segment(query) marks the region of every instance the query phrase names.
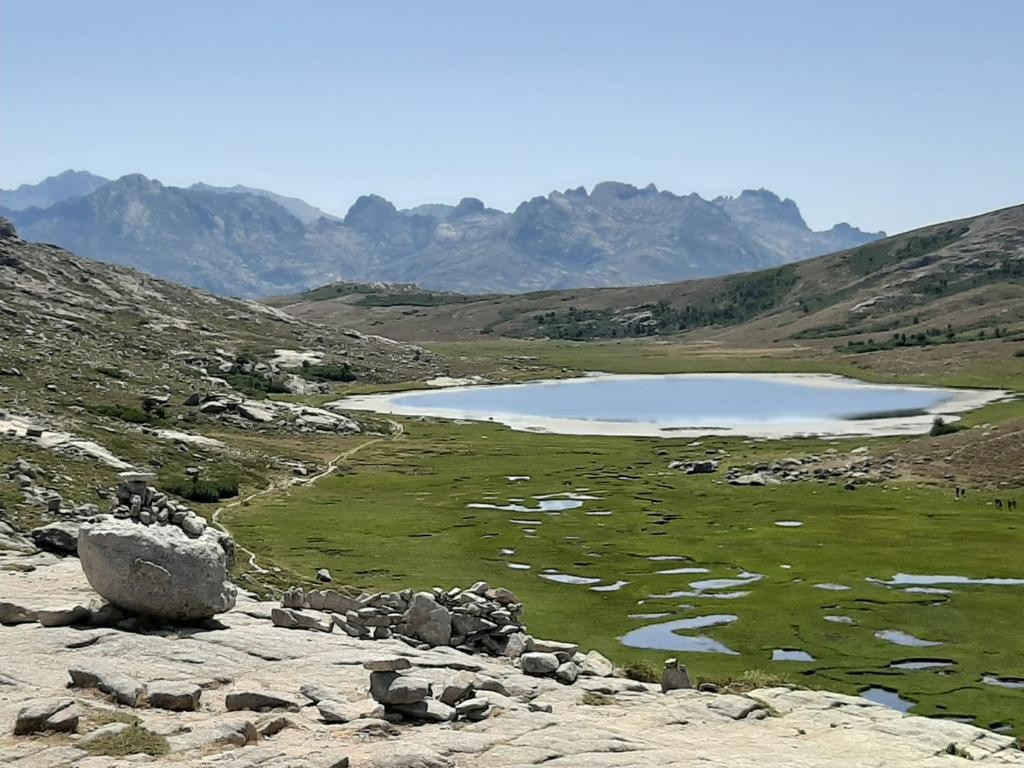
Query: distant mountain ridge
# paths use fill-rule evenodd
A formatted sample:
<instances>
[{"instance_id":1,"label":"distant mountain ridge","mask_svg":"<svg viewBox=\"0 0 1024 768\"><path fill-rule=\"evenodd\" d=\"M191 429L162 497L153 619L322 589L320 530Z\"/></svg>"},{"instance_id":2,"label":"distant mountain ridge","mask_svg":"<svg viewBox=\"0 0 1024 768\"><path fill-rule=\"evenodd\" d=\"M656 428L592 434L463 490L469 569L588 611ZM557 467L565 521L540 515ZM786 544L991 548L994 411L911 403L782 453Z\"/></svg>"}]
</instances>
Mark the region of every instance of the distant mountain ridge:
<instances>
[{"instance_id":1,"label":"distant mountain ridge","mask_svg":"<svg viewBox=\"0 0 1024 768\"><path fill-rule=\"evenodd\" d=\"M0 190L0 206L9 210L24 210L32 207L45 208L68 199L89 194L110 181L109 179L84 171L78 171L69 169L55 176L48 177L37 184L23 184L13 190Z\"/></svg>"},{"instance_id":2,"label":"distant mountain ridge","mask_svg":"<svg viewBox=\"0 0 1024 768\"><path fill-rule=\"evenodd\" d=\"M661 283L770 267L869 242L884 236L842 224L821 233L810 230L794 202L763 189L712 200L611 181L535 197L504 213L468 196L456 205L427 204L401 211L383 196L360 196L342 219L331 216L301 200L245 186L215 187L200 183L181 189L135 174L112 181L68 171L33 188L24 186L0 197L21 206L28 198L53 201L47 206L0 208L29 239L51 242L91 258L135 267L151 274L221 294L254 297L295 293L331 281L415 283L429 289L479 293Z\"/></svg>"}]
</instances>

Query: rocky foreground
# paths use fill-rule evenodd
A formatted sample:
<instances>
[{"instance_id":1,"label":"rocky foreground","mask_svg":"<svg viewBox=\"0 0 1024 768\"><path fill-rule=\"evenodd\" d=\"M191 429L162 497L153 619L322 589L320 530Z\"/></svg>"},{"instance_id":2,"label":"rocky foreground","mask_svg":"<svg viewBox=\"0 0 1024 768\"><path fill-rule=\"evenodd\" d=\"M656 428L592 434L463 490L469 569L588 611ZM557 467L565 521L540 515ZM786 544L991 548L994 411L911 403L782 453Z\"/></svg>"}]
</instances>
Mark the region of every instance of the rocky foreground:
<instances>
[{"instance_id":1,"label":"rocky foreground","mask_svg":"<svg viewBox=\"0 0 1024 768\"><path fill-rule=\"evenodd\" d=\"M950 766L967 759L988 764L1024 765L1024 755L1010 738L962 724L907 716L857 697L772 687L739 695L662 688L584 669L571 685L554 677L527 675L509 658L466 653L449 646L414 646L400 640L356 638L346 632L307 631L275 625L270 616L282 606L239 594L236 607L199 627L161 627L131 620L90 627L87 615L102 616L102 601L85 580L78 559L8 552L0 555L0 617L15 624L0 627L0 764L21 767L162 765L417 768L490 768L541 765L557 768L633 766ZM110 756L141 735L155 754ZM429 722L428 707L440 713L442 722ZM380 703L420 698L421 704Z\"/></svg>"}]
</instances>

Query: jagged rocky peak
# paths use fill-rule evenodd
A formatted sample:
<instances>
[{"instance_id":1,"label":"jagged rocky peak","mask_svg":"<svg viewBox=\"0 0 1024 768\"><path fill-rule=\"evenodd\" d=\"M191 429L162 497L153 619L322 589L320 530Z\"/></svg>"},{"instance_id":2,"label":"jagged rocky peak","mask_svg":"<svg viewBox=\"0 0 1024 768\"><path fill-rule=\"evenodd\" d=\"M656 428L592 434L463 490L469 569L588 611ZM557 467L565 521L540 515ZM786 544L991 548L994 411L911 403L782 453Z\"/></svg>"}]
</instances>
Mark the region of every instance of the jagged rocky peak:
<instances>
[{"instance_id":1,"label":"jagged rocky peak","mask_svg":"<svg viewBox=\"0 0 1024 768\"><path fill-rule=\"evenodd\" d=\"M756 190L745 190L737 197L717 197L713 202L726 209L732 216L740 218L777 221L798 228L808 228L797 205L792 199L780 197L772 191L763 188Z\"/></svg>"},{"instance_id":2,"label":"jagged rocky peak","mask_svg":"<svg viewBox=\"0 0 1024 768\"><path fill-rule=\"evenodd\" d=\"M398 214L396 207L389 201L382 197L374 194L360 196L350 208L343 221L344 225L362 231L380 231L388 226Z\"/></svg>"},{"instance_id":3,"label":"jagged rocky peak","mask_svg":"<svg viewBox=\"0 0 1024 768\"><path fill-rule=\"evenodd\" d=\"M451 211L448 218L454 219L473 214L482 213L485 211L485 205L481 200L471 197L464 197Z\"/></svg>"}]
</instances>

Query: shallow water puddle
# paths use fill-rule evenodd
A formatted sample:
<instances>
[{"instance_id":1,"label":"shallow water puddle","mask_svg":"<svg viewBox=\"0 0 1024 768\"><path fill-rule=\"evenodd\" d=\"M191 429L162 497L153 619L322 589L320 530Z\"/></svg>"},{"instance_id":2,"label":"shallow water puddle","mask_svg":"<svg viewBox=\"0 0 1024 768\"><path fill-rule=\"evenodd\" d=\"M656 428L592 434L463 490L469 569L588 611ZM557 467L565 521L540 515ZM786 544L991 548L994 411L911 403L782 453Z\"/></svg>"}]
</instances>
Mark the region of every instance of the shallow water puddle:
<instances>
[{"instance_id":1,"label":"shallow water puddle","mask_svg":"<svg viewBox=\"0 0 1024 768\"><path fill-rule=\"evenodd\" d=\"M1006 677L1001 677L991 674L987 674L982 676L982 682L989 685L1012 689L1024 689L1024 678Z\"/></svg>"},{"instance_id":2,"label":"shallow water puddle","mask_svg":"<svg viewBox=\"0 0 1024 768\"><path fill-rule=\"evenodd\" d=\"M557 583L577 585L588 585L600 583L602 578L596 577L585 577L555 572L547 572L539 574L541 578Z\"/></svg>"},{"instance_id":3,"label":"shallow water puddle","mask_svg":"<svg viewBox=\"0 0 1024 768\"><path fill-rule=\"evenodd\" d=\"M853 625L857 624L857 621L851 617L843 615L827 615L823 617L828 622L840 624Z\"/></svg>"},{"instance_id":4,"label":"shallow water puddle","mask_svg":"<svg viewBox=\"0 0 1024 768\"><path fill-rule=\"evenodd\" d=\"M590 588L592 591L599 592L613 592L621 590L623 587L627 586L632 582L620 580L610 584L594 586Z\"/></svg>"},{"instance_id":5,"label":"shallow water puddle","mask_svg":"<svg viewBox=\"0 0 1024 768\"><path fill-rule=\"evenodd\" d=\"M1024 586L1024 579L1018 578L974 578L957 575L927 575L898 573L887 581L870 578L865 580L889 586L924 586L947 585L976 585L999 586Z\"/></svg>"},{"instance_id":6,"label":"shallow water puddle","mask_svg":"<svg viewBox=\"0 0 1024 768\"><path fill-rule=\"evenodd\" d=\"M510 562L506 563L507 567L514 570L531 570L532 566L528 564L516 563Z\"/></svg>"},{"instance_id":7,"label":"shallow water puddle","mask_svg":"<svg viewBox=\"0 0 1024 768\"><path fill-rule=\"evenodd\" d=\"M772 661L779 661L802 662L810 662L815 661L815 657L805 651L790 649L773 649L772 654Z\"/></svg>"},{"instance_id":8,"label":"shallow water puddle","mask_svg":"<svg viewBox=\"0 0 1024 768\"><path fill-rule=\"evenodd\" d=\"M803 522L799 521L783 520L785 521L776 521L774 524L777 526L790 528L801 527L804 525Z\"/></svg>"},{"instance_id":9,"label":"shallow water puddle","mask_svg":"<svg viewBox=\"0 0 1024 768\"><path fill-rule=\"evenodd\" d=\"M708 573L709 569L701 567L682 567L678 568L657 571L656 573L660 575L698 574Z\"/></svg>"},{"instance_id":10,"label":"shallow water puddle","mask_svg":"<svg viewBox=\"0 0 1024 768\"><path fill-rule=\"evenodd\" d=\"M760 581L764 575L744 572L737 578L708 579L690 582L689 586L695 590L699 591L718 590L744 586Z\"/></svg>"},{"instance_id":11,"label":"shallow water puddle","mask_svg":"<svg viewBox=\"0 0 1024 768\"><path fill-rule=\"evenodd\" d=\"M876 703L884 705L901 712L908 712L917 702L901 698L897 691L879 687L871 687L860 692L860 696Z\"/></svg>"},{"instance_id":12,"label":"shallow water puddle","mask_svg":"<svg viewBox=\"0 0 1024 768\"><path fill-rule=\"evenodd\" d=\"M583 506L584 501L571 499L543 499L538 501L538 505L534 507L513 503L502 505L479 502L468 503L466 507L477 509L488 509L517 512L560 512L578 508Z\"/></svg>"},{"instance_id":13,"label":"shallow water puddle","mask_svg":"<svg viewBox=\"0 0 1024 768\"><path fill-rule=\"evenodd\" d=\"M690 636L677 634L677 630L689 630L706 628L733 623L738 619L736 615L707 615L646 626L630 631L619 640L628 647L672 651L703 653L717 653L731 655L740 655L720 642L702 635Z\"/></svg>"},{"instance_id":14,"label":"shallow water puddle","mask_svg":"<svg viewBox=\"0 0 1024 768\"><path fill-rule=\"evenodd\" d=\"M831 591L845 591L852 589L849 586L835 583L818 583L813 585L813 588Z\"/></svg>"},{"instance_id":15,"label":"shallow water puddle","mask_svg":"<svg viewBox=\"0 0 1024 768\"><path fill-rule=\"evenodd\" d=\"M956 661L945 659L925 659L908 659L896 661L889 664L887 668L911 671L918 671L932 669L948 668L955 665Z\"/></svg>"},{"instance_id":16,"label":"shallow water puddle","mask_svg":"<svg viewBox=\"0 0 1024 768\"><path fill-rule=\"evenodd\" d=\"M883 630L873 633L876 638L901 646L918 647L937 646L942 644L941 642L931 641L921 639L900 630Z\"/></svg>"}]
</instances>

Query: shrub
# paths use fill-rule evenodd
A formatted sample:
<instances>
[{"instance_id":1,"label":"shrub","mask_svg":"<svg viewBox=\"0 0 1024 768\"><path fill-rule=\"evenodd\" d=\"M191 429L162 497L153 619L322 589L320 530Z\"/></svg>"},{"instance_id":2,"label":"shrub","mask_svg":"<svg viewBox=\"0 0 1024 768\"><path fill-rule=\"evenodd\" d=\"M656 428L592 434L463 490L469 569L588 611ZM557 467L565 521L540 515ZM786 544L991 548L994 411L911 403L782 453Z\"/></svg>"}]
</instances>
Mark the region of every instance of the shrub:
<instances>
[{"instance_id":1,"label":"shrub","mask_svg":"<svg viewBox=\"0 0 1024 768\"><path fill-rule=\"evenodd\" d=\"M356 376L347 362L339 364L317 364L303 365L302 371L301 375L305 378L318 381L327 381L350 382L356 380Z\"/></svg>"},{"instance_id":2,"label":"shrub","mask_svg":"<svg viewBox=\"0 0 1024 768\"><path fill-rule=\"evenodd\" d=\"M1024 349L1018 349L1014 354L1015 357L1024 357Z\"/></svg>"},{"instance_id":3,"label":"shrub","mask_svg":"<svg viewBox=\"0 0 1024 768\"><path fill-rule=\"evenodd\" d=\"M653 666L647 662L643 661L637 661L626 665L623 669L623 674L629 679L640 682L653 683L658 682L660 678L657 672Z\"/></svg>"},{"instance_id":4,"label":"shrub","mask_svg":"<svg viewBox=\"0 0 1024 768\"><path fill-rule=\"evenodd\" d=\"M161 478L160 488L168 493L199 503L215 503L221 500L235 497L239 495L239 484L237 479L213 479L209 480L196 478L172 477L167 479Z\"/></svg>"},{"instance_id":5,"label":"shrub","mask_svg":"<svg viewBox=\"0 0 1024 768\"><path fill-rule=\"evenodd\" d=\"M231 387L247 395L260 397L269 394L287 394L288 390L280 378L267 376L261 373L245 373L235 372L222 375L224 379L228 381Z\"/></svg>"},{"instance_id":6,"label":"shrub","mask_svg":"<svg viewBox=\"0 0 1024 768\"><path fill-rule=\"evenodd\" d=\"M929 433L932 436L940 436L955 433L963 429L961 425L947 423L942 417L936 416Z\"/></svg>"},{"instance_id":7,"label":"shrub","mask_svg":"<svg viewBox=\"0 0 1024 768\"><path fill-rule=\"evenodd\" d=\"M169 745L165 737L152 732L137 723L133 723L125 730L117 734L102 736L91 739L86 739L82 745L85 750L91 754L114 757L118 757L143 753L153 756L162 756L168 754L170 750Z\"/></svg>"}]
</instances>

